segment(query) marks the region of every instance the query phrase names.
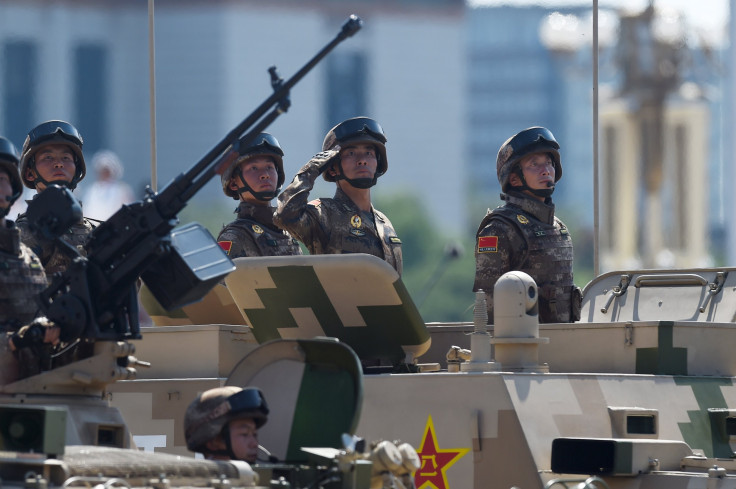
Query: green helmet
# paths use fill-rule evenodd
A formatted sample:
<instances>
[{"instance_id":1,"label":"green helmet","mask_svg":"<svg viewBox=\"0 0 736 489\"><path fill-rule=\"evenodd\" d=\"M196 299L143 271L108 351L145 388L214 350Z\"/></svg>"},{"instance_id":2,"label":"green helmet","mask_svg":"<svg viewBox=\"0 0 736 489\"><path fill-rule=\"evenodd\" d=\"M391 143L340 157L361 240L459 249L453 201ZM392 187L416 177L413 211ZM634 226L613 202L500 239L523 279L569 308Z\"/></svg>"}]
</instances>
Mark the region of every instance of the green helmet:
<instances>
[{"instance_id":1,"label":"green helmet","mask_svg":"<svg viewBox=\"0 0 736 489\"><path fill-rule=\"evenodd\" d=\"M236 169L242 162L247 160L256 156L268 156L274 159L278 177L276 189L276 195L285 181L285 174L283 166L283 159L284 153L277 139L269 133L260 133L256 137L249 145L238 149L239 156L225 169L221 175L221 180L223 191L226 195L238 200L238 193L230 188L230 182ZM243 191L250 191L255 197L259 198L259 194L251 190L243 180L245 186ZM269 196L264 196L264 200L271 200L275 195ZM238 141L238 145L245 142L244 137Z\"/></svg>"},{"instance_id":2,"label":"green helmet","mask_svg":"<svg viewBox=\"0 0 736 489\"><path fill-rule=\"evenodd\" d=\"M540 152L545 152L550 154L555 166L555 183L562 177L562 169L559 151L560 147L553 134L546 128L537 126L528 128L518 133L505 141L498 152L497 159L497 176L503 192L508 192L510 187L509 178L515 167L522 158L527 155Z\"/></svg>"},{"instance_id":3,"label":"green helmet","mask_svg":"<svg viewBox=\"0 0 736 489\"><path fill-rule=\"evenodd\" d=\"M3 137L0 137L0 169L6 171L9 176L13 193L10 202L11 206L20 196L22 194L23 188L18 168L19 164L19 156L16 148L11 141Z\"/></svg>"},{"instance_id":4,"label":"green helmet","mask_svg":"<svg viewBox=\"0 0 736 489\"><path fill-rule=\"evenodd\" d=\"M35 167L35 155L42 147L48 144L65 144L72 150L75 156L75 174L71 182L66 185L73 190L86 174L86 166L82 150L83 142L82 136L74 126L68 122L57 120L51 120L40 124L32 129L28 134L22 147L20 166L20 173L24 184L29 188L36 188L36 183L26 178L27 169Z\"/></svg>"},{"instance_id":5,"label":"green helmet","mask_svg":"<svg viewBox=\"0 0 736 489\"><path fill-rule=\"evenodd\" d=\"M382 128L375 120L365 117L358 117L345 120L332 128L327 134L323 142L322 151L330 150L339 145L343 147L346 143L353 142L367 142L376 145L378 156L378 164L374 180L386 173L388 166L387 155L385 145L387 139ZM325 171L322 177L329 182L335 182L336 178Z\"/></svg>"},{"instance_id":6,"label":"green helmet","mask_svg":"<svg viewBox=\"0 0 736 489\"><path fill-rule=\"evenodd\" d=\"M200 394L187 408L184 421L185 437L188 449L194 452L204 453L208 451L206 447L207 442L215 438L226 426L231 420L243 418L252 418L258 429L267 422L269 409L261 391L255 387L243 388L232 386L226 386L211 389Z\"/></svg>"}]
</instances>

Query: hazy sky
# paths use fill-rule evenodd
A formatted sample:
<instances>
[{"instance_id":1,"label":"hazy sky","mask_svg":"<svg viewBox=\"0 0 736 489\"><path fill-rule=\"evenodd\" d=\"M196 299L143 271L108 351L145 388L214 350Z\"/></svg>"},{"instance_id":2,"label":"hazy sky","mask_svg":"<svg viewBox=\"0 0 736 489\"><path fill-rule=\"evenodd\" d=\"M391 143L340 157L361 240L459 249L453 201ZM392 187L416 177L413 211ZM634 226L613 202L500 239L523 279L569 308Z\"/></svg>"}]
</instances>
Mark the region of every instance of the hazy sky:
<instances>
[{"instance_id":1,"label":"hazy sky","mask_svg":"<svg viewBox=\"0 0 736 489\"><path fill-rule=\"evenodd\" d=\"M684 14L691 28L695 30L695 36L702 36L711 43L722 43L726 36L729 11L729 0L655 0L655 7L674 9ZM498 5L543 5L548 6L577 5L592 5L592 0L468 0L469 6ZM649 0L599 0L599 7L611 7L617 9L625 8L635 11L643 10L648 4Z\"/></svg>"}]
</instances>

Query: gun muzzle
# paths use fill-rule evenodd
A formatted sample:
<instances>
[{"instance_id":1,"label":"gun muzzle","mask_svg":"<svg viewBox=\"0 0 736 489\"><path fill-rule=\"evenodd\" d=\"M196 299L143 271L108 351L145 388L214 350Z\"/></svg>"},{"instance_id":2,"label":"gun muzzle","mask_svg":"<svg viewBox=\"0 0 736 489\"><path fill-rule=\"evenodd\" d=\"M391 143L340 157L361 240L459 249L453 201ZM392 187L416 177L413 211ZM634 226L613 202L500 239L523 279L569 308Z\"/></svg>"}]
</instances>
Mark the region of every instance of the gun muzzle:
<instances>
[{"instance_id":1,"label":"gun muzzle","mask_svg":"<svg viewBox=\"0 0 736 489\"><path fill-rule=\"evenodd\" d=\"M363 21L359 17L352 13L344 24L341 30L341 36L344 38L351 37L362 28Z\"/></svg>"}]
</instances>

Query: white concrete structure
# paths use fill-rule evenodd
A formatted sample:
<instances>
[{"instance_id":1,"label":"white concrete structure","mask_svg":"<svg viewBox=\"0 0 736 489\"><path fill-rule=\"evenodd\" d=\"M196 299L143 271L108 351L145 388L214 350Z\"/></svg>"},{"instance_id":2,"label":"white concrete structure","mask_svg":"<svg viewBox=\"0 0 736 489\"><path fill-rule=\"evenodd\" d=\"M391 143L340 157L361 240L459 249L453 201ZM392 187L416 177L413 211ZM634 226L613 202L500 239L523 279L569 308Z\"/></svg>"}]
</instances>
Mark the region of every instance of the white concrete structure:
<instances>
[{"instance_id":1,"label":"white concrete structure","mask_svg":"<svg viewBox=\"0 0 736 489\"><path fill-rule=\"evenodd\" d=\"M706 102L675 100L668 102L664 110L664 151L661 188L657 195L648 195L642 173L641 141L642 135L632 111L625 99L618 98L601 104L601 143L601 251L602 271L638 268L681 268L713 266L708 250L708 196L710 176L708 170L708 139L710 114Z\"/></svg>"}]
</instances>

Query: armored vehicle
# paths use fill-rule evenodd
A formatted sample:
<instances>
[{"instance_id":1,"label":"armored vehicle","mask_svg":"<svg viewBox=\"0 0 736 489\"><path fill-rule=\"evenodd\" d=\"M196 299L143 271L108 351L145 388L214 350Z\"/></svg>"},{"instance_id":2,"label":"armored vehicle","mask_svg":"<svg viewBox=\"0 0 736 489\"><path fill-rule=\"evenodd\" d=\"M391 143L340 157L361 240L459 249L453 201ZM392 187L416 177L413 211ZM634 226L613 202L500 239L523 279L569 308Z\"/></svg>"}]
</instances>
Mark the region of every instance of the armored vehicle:
<instances>
[{"instance_id":1,"label":"armored vehicle","mask_svg":"<svg viewBox=\"0 0 736 489\"><path fill-rule=\"evenodd\" d=\"M366 255L341 255L235 259L236 270L200 304L153 318L167 327L146 328L138 350L141 357L154 359L152 368L141 371L138 380L117 382L106 391L107 398L123 412L139 445L158 452L183 453L182 412L198 390L226 383L259 386L268 398L302 402L309 382L295 385L284 377L259 375L266 364L275 373L294 357L292 342L323 336L335 337L354 347L362 362L364 395L356 431L370 439L399 439L416 447L420 462L413 479L417 488L521 487L583 486L598 487L736 487L732 444L736 435L736 368L731 353L736 284L730 269L624 271L604 274L585 286L582 321L571 324L538 324L536 317L536 284L526 275L515 271L503 277L496 286L496 297L500 297L494 325L488 325L483 298L479 296L474 324L423 323L397 273L382 260ZM206 306L215 318L241 311L241 324L191 325ZM279 459L289 451L288 443L264 426L261 441ZM326 403L340 406L346 402L335 395ZM284 421L293 425L292 414L285 414ZM311 396L325 395L316 388Z\"/></svg>"},{"instance_id":2,"label":"armored vehicle","mask_svg":"<svg viewBox=\"0 0 736 489\"><path fill-rule=\"evenodd\" d=\"M108 398L130 419L133 436L154 451L184 453L180 421L186 402L199 390L237 378L246 383L257 377L257 363L278 363L289 357L288 348L274 348L269 359L251 360L256 344L333 335L356 348L364 366L364 393L357 432L370 438L390 436L416 446L421 464L414 474L416 488L661 487L735 487L733 448L736 435L736 365L733 354L736 279L731 269L655 270L623 271L604 274L585 286L582 321L570 324L538 324L535 315L536 284L526 275L514 271L500 280L495 293L499 300L494 325L488 325L483 298L479 298L474 323L423 323L395 271L381 260L370 256L346 255L236 259L236 270L226 278L227 287L211 293L204 302L221 300L226 289L232 292L220 307L207 306L215 317L241 310L242 325L186 324L203 312L194 305L167 316L153 316L167 327L146 328L139 355L154 360L152 368L141 372L141 380L118 382L107 391ZM283 381L257 383L270 396L296 396L294 388ZM280 446L264 428L263 445Z\"/></svg>"}]
</instances>

